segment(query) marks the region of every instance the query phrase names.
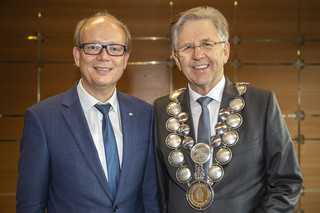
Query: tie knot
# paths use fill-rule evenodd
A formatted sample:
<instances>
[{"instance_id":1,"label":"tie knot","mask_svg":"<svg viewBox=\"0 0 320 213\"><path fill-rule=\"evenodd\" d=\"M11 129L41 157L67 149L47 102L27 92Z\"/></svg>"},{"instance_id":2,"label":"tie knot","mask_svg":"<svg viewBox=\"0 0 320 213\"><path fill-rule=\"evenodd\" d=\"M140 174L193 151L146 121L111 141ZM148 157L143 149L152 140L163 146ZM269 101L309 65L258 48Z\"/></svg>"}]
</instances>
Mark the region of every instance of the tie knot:
<instances>
[{"instance_id":1,"label":"tie knot","mask_svg":"<svg viewBox=\"0 0 320 213\"><path fill-rule=\"evenodd\" d=\"M97 104L93 105L105 116L109 114L108 113L110 109L111 105L109 103L107 104Z\"/></svg>"},{"instance_id":2,"label":"tie knot","mask_svg":"<svg viewBox=\"0 0 320 213\"><path fill-rule=\"evenodd\" d=\"M197 99L197 101L201 106L202 107L206 107L213 99L207 96L203 97L201 97Z\"/></svg>"}]
</instances>

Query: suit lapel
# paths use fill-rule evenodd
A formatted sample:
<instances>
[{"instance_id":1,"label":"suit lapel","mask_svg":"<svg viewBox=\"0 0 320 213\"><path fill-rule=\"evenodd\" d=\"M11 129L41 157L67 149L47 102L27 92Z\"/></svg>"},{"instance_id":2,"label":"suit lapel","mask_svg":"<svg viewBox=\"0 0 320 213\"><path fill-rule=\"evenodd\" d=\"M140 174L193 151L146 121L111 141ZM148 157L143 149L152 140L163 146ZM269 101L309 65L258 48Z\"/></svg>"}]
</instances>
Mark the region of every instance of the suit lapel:
<instances>
[{"instance_id":1,"label":"suit lapel","mask_svg":"<svg viewBox=\"0 0 320 213\"><path fill-rule=\"evenodd\" d=\"M178 98L178 99L181 104L181 110L182 112L186 112L188 115L189 116L187 122L186 120L186 124L190 127L190 131L189 135L194 141L195 144L195 138L194 131L192 114L190 108L189 94L189 90L187 88ZM192 160L190 154L190 150L188 150L183 148L179 149L183 152L185 159L185 164L190 169L192 176L195 169L195 164ZM179 183L180 186L186 190L188 188L186 184L183 184Z\"/></svg>"},{"instance_id":2,"label":"suit lapel","mask_svg":"<svg viewBox=\"0 0 320 213\"><path fill-rule=\"evenodd\" d=\"M226 82L225 87L223 93L220 109L223 108L228 108L229 102L239 94L239 93L234 84L226 77L225 76Z\"/></svg>"},{"instance_id":3,"label":"suit lapel","mask_svg":"<svg viewBox=\"0 0 320 213\"><path fill-rule=\"evenodd\" d=\"M122 94L123 93L117 92L117 95L119 104L121 120L123 139L123 155L122 164L119 183L116 196L115 199L118 200L120 196L121 198L121 193L125 192L127 187L126 183L126 179L128 178L132 178L129 173L130 173L130 167L132 158L133 159L131 150L133 150L134 142L134 134L135 130L134 119L136 119L132 110L132 106L131 101Z\"/></svg>"},{"instance_id":4,"label":"suit lapel","mask_svg":"<svg viewBox=\"0 0 320 213\"><path fill-rule=\"evenodd\" d=\"M95 146L81 105L80 102L76 87L77 83L73 88L66 93L62 103L63 107L62 114L82 153L88 164L93 174L97 177L98 181L108 196L112 199L112 194L105 175Z\"/></svg>"},{"instance_id":5,"label":"suit lapel","mask_svg":"<svg viewBox=\"0 0 320 213\"><path fill-rule=\"evenodd\" d=\"M230 101L236 97L239 93L234 84L226 77L225 76L226 81L225 85L221 102L220 109L224 108L228 108L229 106ZM212 188L213 188L214 191L216 187L220 184L221 184L221 181L219 181L215 183ZM214 149L214 156L215 156L218 149ZM222 121L220 117L218 118L218 122L221 121ZM225 169L224 165L223 168Z\"/></svg>"}]
</instances>

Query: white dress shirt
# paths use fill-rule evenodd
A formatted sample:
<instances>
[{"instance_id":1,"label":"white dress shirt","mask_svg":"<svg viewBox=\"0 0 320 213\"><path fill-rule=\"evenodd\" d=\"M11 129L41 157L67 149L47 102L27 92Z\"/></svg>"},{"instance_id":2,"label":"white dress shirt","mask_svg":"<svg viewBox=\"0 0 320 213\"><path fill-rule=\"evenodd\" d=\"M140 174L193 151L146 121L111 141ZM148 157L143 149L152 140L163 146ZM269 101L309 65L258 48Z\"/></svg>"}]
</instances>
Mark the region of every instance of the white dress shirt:
<instances>
[{"instance_id":1,"label":"white dress shirt","mask_svg":"<svg viewBox=\"0 0 320 213\"><path fill-rule=\"evenodd\" d=\"M104 171L107 178L108 179L107 167L105 153L103 138L102 133L102 124L103 114L93 105L97 104L104 104L109 103L111 106L109 113L109 117L113 128L116 140L118 152L120 167L120 169L122 164L123 148L123 137L121 125L120 113L119 106L116 93L116 88L111 98L107 102L103 103L100 102L88 93L84 89L80 80L77 86L77 90L79 95L80 102L86 118L93 140L99 156L100 161Z\"/></svg>"},{"instance_id":2,"label":"white dress shirt","mask_svg":"<svg viewBox=\"0 0 320 213\"><path fill-rule=\"evenodd\" d=\"M218 120L218 115L221 103L224 88L225 84L225 77L223 77L215 87L209 91L209 92L206 96L210 97L213 99L207 106L209 111L210 117L210 124L211 136L215 134L215 128L214 128ZM193 121L195 141L196 141L197 136L198 132L198 125L200 116L202 111L201 106L197 101L198 98L203 97L203 96L196 92L192 90L190 86L188 85L189 92L190 98L190 103Z\"/></svg>"}]
</instances>

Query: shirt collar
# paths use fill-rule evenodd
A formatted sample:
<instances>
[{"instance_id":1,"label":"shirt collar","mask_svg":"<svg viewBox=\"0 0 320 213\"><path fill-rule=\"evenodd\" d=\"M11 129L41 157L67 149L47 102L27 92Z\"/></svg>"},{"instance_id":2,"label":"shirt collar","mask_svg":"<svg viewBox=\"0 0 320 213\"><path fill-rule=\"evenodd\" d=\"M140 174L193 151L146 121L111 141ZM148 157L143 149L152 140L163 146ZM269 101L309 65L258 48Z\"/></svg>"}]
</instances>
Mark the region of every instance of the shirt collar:
<instances>
[{"instance_id":1,"label":"shirt collar","mask_svg":"<svg viewBox=\"0 0 320 213\"><path fill-rule=\"evenodd\" d=\"M80 102L85 113L89 111L95 104L103 104L110 103L111 107L112 105L111 109L114 109L116 112L118 108L117 94L116 96L116 88L113 93L113 94L109 100L107 102L103 103L98 100L92 96L83 88L81 78L77 86L77 91L79 95Z\"/></svg>"},{"instance_id":2,"label":"shirt collar","mask_svg":"<svg viewBox=\"0 0 320 213\"><path fill-rule=\"evenodd\" d=\"M217 85L208 92L206 96L210 97L216 101L220 103L221 103L223 92L225 84L225 78L223 75L223 78L219 81ZM188 84L189 93L190 97L190 102L191 106L193 106L197 100L198 98L203 97L203 96L191 89L190 85Z\"/></svg>"}]
</instances>

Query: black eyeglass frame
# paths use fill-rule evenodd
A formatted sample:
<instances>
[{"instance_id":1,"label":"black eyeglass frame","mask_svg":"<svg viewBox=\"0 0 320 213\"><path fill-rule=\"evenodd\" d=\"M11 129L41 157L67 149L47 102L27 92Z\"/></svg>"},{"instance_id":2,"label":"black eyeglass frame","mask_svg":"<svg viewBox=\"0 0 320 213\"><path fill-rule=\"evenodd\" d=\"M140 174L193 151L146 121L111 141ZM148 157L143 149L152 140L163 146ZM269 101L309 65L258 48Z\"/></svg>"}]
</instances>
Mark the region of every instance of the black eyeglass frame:
<instances>
[{"instance_id":1,"label":"black eyeglass frame","mask_svg":"<svg viewBox=\"0 0 320 213\"><path fill-rule=\"evenodd\" d=\"M112 44L104 45L97 43L83 43L78 46L80 48L78 49L83 49L83 52L88 55L97 55L101 54L102 50L105 49L106 49L106 52L111 56L123 56L127 50L127 47L125 45L117 44ZM89 44L93 44L101 46L101 49L99 53L95 54L91 54L86 52L84 47L86 47L84 46ZM118 55L110 54L108 50L108 46L109 47L111 46L120 46L124 48L123 53L120 55Z\"/></svg>"}]
</instances>

